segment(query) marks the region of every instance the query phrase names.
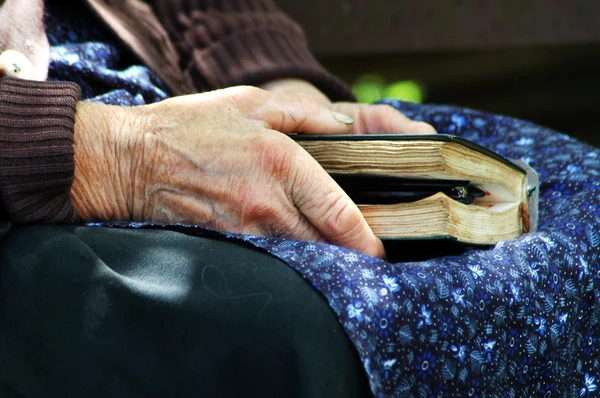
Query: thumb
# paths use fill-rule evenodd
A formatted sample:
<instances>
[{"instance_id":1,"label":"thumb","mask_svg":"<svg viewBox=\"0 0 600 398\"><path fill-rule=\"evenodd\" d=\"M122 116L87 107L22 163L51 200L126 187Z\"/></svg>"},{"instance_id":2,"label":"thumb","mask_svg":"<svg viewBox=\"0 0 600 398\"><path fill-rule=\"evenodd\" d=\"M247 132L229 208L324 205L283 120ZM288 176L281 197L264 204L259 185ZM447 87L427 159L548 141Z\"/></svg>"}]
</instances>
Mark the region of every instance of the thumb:
<instances>
[{"instance_id":1,"label":"thumb","mask_svg":"<svg viewBox=\"0 0 600 398\"><path fill-rule=\"evenodd\" d=\"M430 125L426 123L418 121L413 121L397 110L389 105L379 104L372 105L351 103L335 103L331 105L331 109L335 111L350 115L355 121L353 128L353 134L436 134L435 129Z\"/></svg>"},{"instance_id":2,"label":"thumb","mask_svg":"<svg viewBox=\"0 0 600 398\"><path fill-rule=\"evenodd\" d=\"M322 235L328 242L360 251L375 257L381 258L385 256L384 248L380 239L376 237L366 222L360 210L319 164L306 153L307 157L303 166L298 171L297 178L293 179L294 185L292 191L292 198L296 206L306 218Z\"/></svg>"},{"instance_id":3,"label":"thumb","mask_svg":"<svg viewBox=\"0 0 600 398\"><path fill-rule=\"evenodd\" d=\"M296 94L277 92L279 93L272 93L264 105L254 111L250 116L256 119L263 120L267 125L266 127L286 134L295 133L318 134L347 134L351 133L354 120L350 116L328 108L319 104L317 100L306 94Z\"/></svg>"}]
</instances>

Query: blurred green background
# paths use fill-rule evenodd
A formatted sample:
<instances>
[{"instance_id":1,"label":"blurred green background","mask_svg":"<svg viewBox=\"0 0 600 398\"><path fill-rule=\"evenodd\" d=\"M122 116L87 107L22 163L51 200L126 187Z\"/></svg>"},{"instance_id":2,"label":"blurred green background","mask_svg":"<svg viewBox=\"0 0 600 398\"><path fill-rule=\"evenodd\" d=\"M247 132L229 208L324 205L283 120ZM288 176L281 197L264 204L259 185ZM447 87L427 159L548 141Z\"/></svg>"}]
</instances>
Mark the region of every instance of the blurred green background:
<instances>
[{"instance_id":1,"label":"blurred green background","mask_svg":"<svg viewBox=\"0 0 600 398\"><path fill-rule=\"evenodd\" d=\"M281 7L305 29L311 48L326 67L353 86L360 99L368 102L385 96L401 98L419 102L452 104L527 119L571 135L589 143L600 146L600 2L585 0L531 0L527 2L512 0L303 0L276 0Z\"/></svg>"}]
</instances>

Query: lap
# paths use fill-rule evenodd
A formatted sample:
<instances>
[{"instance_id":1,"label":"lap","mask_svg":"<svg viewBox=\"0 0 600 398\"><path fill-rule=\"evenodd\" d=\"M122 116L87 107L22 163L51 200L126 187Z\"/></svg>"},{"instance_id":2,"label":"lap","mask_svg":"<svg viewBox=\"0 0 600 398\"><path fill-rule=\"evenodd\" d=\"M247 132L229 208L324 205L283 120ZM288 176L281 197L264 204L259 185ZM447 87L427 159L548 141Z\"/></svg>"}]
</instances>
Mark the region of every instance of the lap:
<instances>
[{"instance_id":1,"label":"lap","mask_svg":"<svg viewBox=\"0 0 600 398\"><path fill-rule=\"evenodd\" d=\"M600 315L600 294L596 288L600 282L598 259L600 242L600 151L562 134L526 121L449 106L421 105L387 101L409 117L431 123L439 133L454 134L479 143L505 156L529 163L541 174L539 230L509 242L500 242L494 248L469 250L458 256L433 256L430 249L428 261L390 264L347 250L316 243L295 243L291 252L289 241L257 238L244 238L283 259L312 281L328 300L357 349L368 374L372 390L376 396L460 396L485 394L496 397L501 390L512 396L546 396L588 390L600 371L600 362L595 360L600 353L600 331L595 326Z\"/></svg>"},{"instance_id":2,"label":"lap","mask_svg":"<svg viewBox=\"0 0 600 398\"><path fill-rule=\"evenodd\" d=\"M324 244L244 237L246 241L273 253L300 272L323 294L358 351L375 395L421 395L507 392L516 396L553 394L587 387L588 378L597 376L600 333L595 329L600 310L596 285L600 283L598 267L600 184L595 181L600 173L599 151L563 135L519 120L451 107L419 106L391 102L410 117L428 121L441 132L461 135L509 157L528 162L541 173L540 230L512 242L502 242L490 250L473 250L457 257L443 257L424 262L392 264ZM322 299L288 267L268 256L224 242L204 244L202 239L167 233L145 233L142 246L130 238L139 232L102 232L98 242L95 231L82 228L70 233L75 240L68 252L74 264L85 265L87 272L76 273L57 257L61 247L53 237L39 240L21 237L18 245L3 248L0 258L4 308L12 308L0 321L1 349L9 351L14 369L0 368L24 385L16 372L35 361L18 362L19 342L36 342L27 355L38 355L42 347L36 334L7 339L18 330L1 331L12 322L41 329L89 314L96 315L82 324L90 329L83 337L70 332L69 340L95 343L72 349L71 362L79 365L90 350L103 370L119 362L101 348L136 353L138 373L122 376L129 382L155 376L177 384L181 380L156 363L179 364L179 355L202 363L203 358L183 351L212 338L239 339L240 324L247 325L243 341L202 348L217 358L234 358L206 372L208 379L243 373L241 364L267 350L274 359L267 373L289 364L280 359L302 351L278 352L271 347L290 346L285 338L302 336L290 347L307 347L333 358L329 326L339 335L343 334ZM335 368L346 382L355 380L350 374L361 369L351 354L352 372L338 369L347 363L343 356L314 369L313 364L299 368L325 374ZM127 326L128 338L105 337L101 332L120 324ZM57 261L29 267L39 251ZM164 393L163 382L153 380L153 384L136 384ZM27 261L4 260L19 254L26 259L32 246L36 250ZM259 265L244 260L246 251L260 257ZM171 235L190 243L184 247L170 243ZM263 320L268 319L270 332L261 340ZM236 347L252 348L262 345L263 351L235 351ZM29 313L46 320L46 324L32 323ZM53 364L28 372L41 376ZM72 292L73 303L63 295L63 289ZM22 287L17 293L7 294L13 285ZM151 353L143 342L160 347ZM298 331L306 323L314 333ZM336 343L351 352L343 338ZM259 272L261 284L250 284ZM80 297L91 290L95 299ZM208 327L218 320L226 327ZM254 386L266 380L257 375ZM131 365L116 367L130 372ZM251 380L242 385L252 389ZM119 303L116 309L105 303ZM362 374L357 378L362 389Z\"/></svg>"},{"instance_id":3,"label":"lap","mask_svg":"<svg viewBox=\"0 0 600 398\"><path fill-rule=\"evenodd\" d=\"M281 261L265 253L229 242L185 235L167 231L98 229L81 227L66 228L48 227L18 227L4 239L0 248L0 358L0 388L11 389L27 397L47 396L188 396L198 394L205 396L362 396L368 389L360 361L335 316L323 298L300 276Z\"/></svg>"}]
</instances>

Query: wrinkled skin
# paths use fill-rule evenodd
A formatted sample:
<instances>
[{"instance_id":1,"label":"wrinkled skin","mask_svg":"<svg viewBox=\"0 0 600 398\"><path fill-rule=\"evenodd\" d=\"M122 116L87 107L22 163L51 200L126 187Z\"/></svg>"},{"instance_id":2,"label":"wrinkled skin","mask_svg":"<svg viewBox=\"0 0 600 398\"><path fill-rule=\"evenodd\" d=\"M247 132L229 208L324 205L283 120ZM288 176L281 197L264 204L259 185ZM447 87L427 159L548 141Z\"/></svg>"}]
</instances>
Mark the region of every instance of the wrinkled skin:
<instances>
[{"instance_id":1,"label":"wrinkled skin","mask_svg":"<svg viewBox=\"0 0 600 398\"><path fill-rule=\"evenodd\" d=\"M291 79L280 79L263 84L261 87L267 90L278 93L283 93L300 94L308 96L321 105L335 111L351 116L355 121L352 130L352 134L437 134L432 126L424 122L414 121L408 118L394 108L384 104L371 105L346 102L339 102L333 103L319 90L315 86L305 80Z\"/></svg>"},{"instance_id":2,"label":"wrinkled skin","mask_svg":"<svg viewBox=\"0 0 600 398\"><path fill-rule=\"evenodd\" d=\"M284 133L331 134L348 134L353 132L352 120L331 110L307 93L271 92L253 87L235 87L212 92L174 98L156 104L131 108L122 108L90 103L79 103L75 134L76 173L71 195L77 212L86 220L138 220L171 223L176 222L202 225L220 230L265 236L282 236L299 239L325 241L355 249L374 256L385 256L381 241L375 237L357 207L311 156Z\"/></svg>"}]
</instances>

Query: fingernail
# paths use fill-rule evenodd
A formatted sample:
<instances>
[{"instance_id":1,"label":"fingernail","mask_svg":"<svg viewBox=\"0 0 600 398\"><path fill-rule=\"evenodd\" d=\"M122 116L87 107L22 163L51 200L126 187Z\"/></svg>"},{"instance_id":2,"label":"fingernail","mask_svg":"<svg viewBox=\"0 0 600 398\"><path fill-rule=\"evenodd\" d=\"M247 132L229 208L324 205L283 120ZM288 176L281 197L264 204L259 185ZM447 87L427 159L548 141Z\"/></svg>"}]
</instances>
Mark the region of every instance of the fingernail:
<instances>
[{"instance_id":1,"label":"fingernail","mask_svg":"<svg viewBox=\"0 0 600 398\"><path fill-rule=\"evenodd\" d=\"M354 123L354 119L353 118L349 116L335 111L331 111L333 115L334 119L335 119L338 121L347 125L351 125Z\"/></svg>"}]
</instances>

